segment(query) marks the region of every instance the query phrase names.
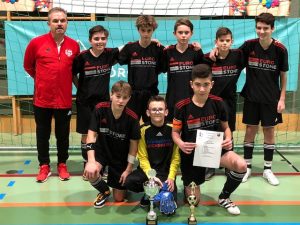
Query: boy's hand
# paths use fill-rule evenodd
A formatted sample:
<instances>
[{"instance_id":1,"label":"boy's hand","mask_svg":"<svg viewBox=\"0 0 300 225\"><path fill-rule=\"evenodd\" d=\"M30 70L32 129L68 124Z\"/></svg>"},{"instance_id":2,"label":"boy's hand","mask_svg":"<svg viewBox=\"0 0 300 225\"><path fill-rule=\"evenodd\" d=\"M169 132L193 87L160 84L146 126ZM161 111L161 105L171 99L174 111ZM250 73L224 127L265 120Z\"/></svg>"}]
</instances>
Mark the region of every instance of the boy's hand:
<instances>
[{"instance_id":1,"label":"boy's hand","mask_svg":"<svg viewBox=\"0 0 300 225\"><path fill-rule=\"evenodd\" d=\"M156 43L159 48L161 45L160 41L157 39L151 39L151 41Z\"/></svg>"},{"instance_id":2,"label":"boy's hand","mask_svg":"<svg viewBox=\"0 0 300 225\"><path fill-rule=\"evenodd\" d=\"M191 154L194 150L196 146L196 143L188 142L183 142L179 145L178 145L179 147L183 152L187 154Z\"/></svg>"},{"instance_id":3,"label":"boy's hand","mask_svg":"<svg viewBox=\"0 0 300 225\"><path fill-rule=\"evenodd\" d=\"M202 47L200 43L196 42L193 42L192 45L193 46L195 51L199 51Z\"/></svg>"},{"instance_id":4,"label":"boy's hand","mask_svg":"<svg viewBox=\"0 0 300 225\"><path fill-rule=\"evenodd\" d=\"M279 100L277 107L277 111L278 113L282 113L285 109L285 101L283 100Z\"/></svg>"},{"instance_id":5,"label":"boy's hand","mask_svg":"<svg viewBox=\"0 0 300 225\"><path fill-rule=\"evenodd\" d=\"M168 191L173 192L175 187L174 180L170 179L168 179L164 182L167 183L168 187Z\"/></svg>"},{"instance_id":6,"label":"boy's hand","mask_svg":"<svg viewBox=\"0 0 300 225\"><path fill-rule=\"evenodd\" d=\"M229 150L231 150L233 146L232 145L232 140L230 139L225 139L224 141L223 139L222 145L222 149Z\"/></svg>"},{"instance_id":7,"label":"boy's hand","mask_svg":"<svg viewBox=\"0 0 300 225\"><path fill-rule=\"evenodd\" d=\"M212 49L209 55L209 57L212 61L216 61L216 57L218 56L219 52L217 47L213 48L215 49Z\"/></svg>"},{"instance_id":8,"label":"boy's hand","mask_svg":"<svg viewBox=\"0 0 300 225\"><path fill-rule=\"evenodd\" d=\"M98 177L96 176L99 176L100 170L100 169L95 162L87 162L84 170L84 175L88 180L92 180Z\"/></svg>"},{"instance_id":9,"label":"boy's hand","mask_svg":"<svg viewBox=\"0 0 300 225\"><path fill-rule=\"evenodd\" d=\"M123 186L125 182L127 177L132 171L126 170L121 174L119 181L119 184L120 182L122 186Z\"/></svg>"}]
</instances>

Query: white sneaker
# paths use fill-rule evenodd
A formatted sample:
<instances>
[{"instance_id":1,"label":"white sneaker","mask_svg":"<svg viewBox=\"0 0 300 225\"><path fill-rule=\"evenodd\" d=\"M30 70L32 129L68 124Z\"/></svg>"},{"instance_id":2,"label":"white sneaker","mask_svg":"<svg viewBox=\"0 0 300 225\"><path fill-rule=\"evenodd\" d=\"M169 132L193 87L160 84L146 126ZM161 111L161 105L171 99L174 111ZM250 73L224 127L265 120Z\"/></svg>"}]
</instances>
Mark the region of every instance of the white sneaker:
<instances>
[{"instance_id":1,"label":"white sneaker","mask_svg":"<svg viewBox=\"0 0 300 225\"><path fill-rule=\"evenodd\" d=\"M275 186L279 185L279 181L276 177L271 170L272 169L265 169L263 173L263 178L265 178L268 182L270 184L274 186Z\"/></svg>"},{"instance_id":2,"label":"white sneaker","mask_svg":"<svg viewBox=\"0 0 300 225\"><path fill-rule=\"evenodd\" d=\"M233 215L239 215L240 213L240 211L238 207L228 198L226 199L219 199L218 202L219 206L223 207L223 208L227 209L228 212Z\"/></svg>"},{"instance_id":3,"label":"white sneaker","mask_svg":"<svg viewBox=\"0 0 300 225\"><path fill-rule=\"evenodd\" d=\"M246 174L244 176L242 180L242 183L245 183L251 175L251 168L247 168Z\"/></svg>"}]
</instances>

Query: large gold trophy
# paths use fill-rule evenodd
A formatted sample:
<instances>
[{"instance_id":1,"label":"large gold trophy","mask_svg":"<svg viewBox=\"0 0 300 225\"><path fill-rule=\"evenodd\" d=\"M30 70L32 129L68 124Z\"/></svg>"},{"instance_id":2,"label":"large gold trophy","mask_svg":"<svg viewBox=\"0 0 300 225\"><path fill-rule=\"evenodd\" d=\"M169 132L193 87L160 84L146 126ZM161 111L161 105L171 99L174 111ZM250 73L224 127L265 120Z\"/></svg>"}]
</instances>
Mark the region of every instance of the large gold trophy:
<instances>
[{"instance_id":1,"label":"large gold trophy","mask_svg":"<svg viewBox=\"0 0 300 225\"><path fill-rule=\"evenodd\" d=\"M197 186L194 182L191 182L189 185L190 190L190 194L187 196L187 200L190 206L190 215L188 219L188 224L191 225L196 225L197 223L197 221L195 215L195 206L197 203L197 199L195 194L195 190Z\"/></svg>"},{"instance_id":2,"label":"large gold trophy","mask_svg":"<svg viewBox=\"0 0 300 225\"><path fill-rule=\"evenodd\" d=\"M154 179L156 175L156 171L154 169L150 169L148 173L149 180L148 181L144 183L144 188L145 194L149 196L150 204L150 209L147 215L146 220L146 224L149 225L157 225L157 216L154 210L153 204L154 196L159 192L160 188L158 184L156 183Z\"/></svg>"}]
</instances>

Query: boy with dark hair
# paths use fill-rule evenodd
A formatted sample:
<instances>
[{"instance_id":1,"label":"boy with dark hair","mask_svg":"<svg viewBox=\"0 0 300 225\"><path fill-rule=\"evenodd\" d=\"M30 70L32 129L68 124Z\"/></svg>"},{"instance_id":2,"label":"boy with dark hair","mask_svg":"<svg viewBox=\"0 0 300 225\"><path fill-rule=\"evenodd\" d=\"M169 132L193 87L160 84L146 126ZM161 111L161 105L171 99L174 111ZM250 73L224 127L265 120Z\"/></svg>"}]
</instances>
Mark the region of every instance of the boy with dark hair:
<instances>
[{"instance_id":1,"label":"boy with dark hair","mask_svg":"<svg viewBox=\"0 0 300 225\"><path fill-rule=\"evenodd\" d=\"M90 120L90 126L88 132L86 149L87 151L88 160L85 167L84 175L90 182L93 187L99 191L99 193L94 203L95 208L102 208L110 194L109 186L113 188L113 196L115 201L119 202L124 200L126 192L125 189L124 184L128 175L132 172L132 168L136 157L138 141L140 138L140 133L139 122L136 114L128 108L126 107L131 95L131 87L127 82L119 81L112 86L110 98L111 98L111 102L102 102L97 104ZM104 181L99 173L106 164L108 167L107 183Z\"/></svg>"},{"instance_id":2,"label":"boy with dark hair","mask_svg":"<svg viewBox=\"0 0 300 225\"><path fill-rule=\"evenodd\" d=\"M168 85L166 94L166 98L167 106L169 113L167 117L167 121L172 121L174 113L174 107L177 102L190 96L192 93L189 82L191 78L191 73L193 65L199 64L203 58L203 53L201 49L195 50L195 44L189 44L189 41L193 34L193 24L189 19L185 18L181 18L176 21L174 27L174 31L173 33L177 40L177 42L175 45L171 45L164 49L164 54L163 58L164 66L164 72L167 72L167 79Z\"/></svg>"},{"instance_id":3,"label":"boy with dark hair","mask_svg":"<svg viewBox=\"0 0 300 225\"><path fill-rule=\"evenodd\" d=\"M286 82L286 73L288 70L288 52L284 45L271 37L274 30L275 17L269 13L262 13L255 19L256 23L256 31L258 38L246 41L240 48L244 53L246 65L246 83L242 90L241 94L244 98L243 121L246 125L246 132L244 142L244 157L248 166L247 172L243 180L245 183L251 174L251 170L254 142L258 129L259 121L263 127L264 141L264 168L263 177L272 185L278 185L279 181L273 173L271 169L275 147L275 136L274 132L275 127L278 123L282 123L282 113L285 108Z\"/></svg>"},{"instance_id":4,"label":"boy with dark hair","mask_svg":"<svg viewBox=\"0 0 300 225\"><path fill-rule=\"evenodd\" d=\"M172 139L172 125L165 122L165 117L167 116L168 112L164 98L160 96L153 96L149 99L146 113L150 117L150 121L142 126L141 131L141 138L139 142L137 157L139 161L139 167L132 173L128 177L125 183L126 189L136 192L143 192L143 183L148 180L148 171L151 169L155 169L157 173L156 177L159 183L165 182L168 188L168 191L175 193L175 200L177 190L175 182L177 172L180 162L180 157L177 145L175 145ZM140 202L142 207L149 204L149 201L144 196Z\"/></svg>"},{"instance_id":5,"label":"boy with dark hair","mask_svg":"<svg viewBox=\"0 0 300 225\"><path fill-rule=\"evenodd\" d=\"M119 53L119 48L105 48L108 40L109 33L107 29L100 25L96 25L89 30L89 40L91 47L87 50L82 51L75 59L73 63L73 82L77 88L76 101L77 110L76 131L82 135L81 140L81 149L84 162L87 160L86 145L86 141L89 125L91 114L96 104L100 102L109 101L109 87L111 68L117 61ZM79 73L79 79L77 76Z\"/></svg>"},{"instance_id":6,"label":"boy with dark hair","mask_svg":"<svg viewBox=\"0 0 300 225\"><path fill-rule=\"evenodd\" d=\"M228 114L228 123L231 133L235 131L236 118L237 88L237 82L241 72L244 67L243 56L243 52L239 49L230 49L233 42L232 32L229 28L225 27L221 27L216 31L216 36L215 43L218 50L218 55L215 62L210 60L209 53L205 54L205 58L210 62L212 69L212 77L214 84L212 88L210 93L214 95L218 96L222 98L225 104ZM210 178L215 174L215 169L212 168L208 168L206 174L206 180L212 179Z\"/></svg>"},{"instance_id":7,"label":"boy with dark hair","mask_svg":"<svg viewBox=\"0 0 300 225\"><path fill-rule=\"evenodd\" d=\"M136 22L136 26L139 33L140 37L139 41L134 42L130 42L126 44L120 53L119 60L119 64L124 65L128 65L128 82L132 87L133 92L128 107L132 109L138 116L140 118L142 117L144 123L150 119L146 116L147 103L150 97L159 94L158 85L158 76L161 72L163 46L158 46L157 42L152 41L152 36L158 25L154 17L149 15L142 15L137 18Z\"/></svg>"},{"instance_id":8,"label":"boy with dark hair","mask_svg":"<svg viewBox=\"0 0 300 225\"><path fill-rule=\"evenodd\" d=\"M185 195L188 196L191 191L188 186L191 182L195 182L197 186L196 190L197 204L200 202L200 185L205 182L205 168L193 166L194 150L196 146L196 134L198 129L224 132L224 140L222 144L222 153L220 162L220 166L226 168L226 172L227 180L219 196L218 202L220 206L226 208L229 213L235 215L241 214L239 208L230 200L230 196L233 192L240 184L247 168L245 160L243 159L233 151L232 144L232 137L230 129L228 125L228 119L224 104L221 98L213 95L209 94L213 86L211 67L205 64L200 64L193 67L190 84L193 91L193 96L180 101L176 105L174 115L172 135L174 142L180 147L182 180L184 185Z\"/></svg>"}]
</instances>

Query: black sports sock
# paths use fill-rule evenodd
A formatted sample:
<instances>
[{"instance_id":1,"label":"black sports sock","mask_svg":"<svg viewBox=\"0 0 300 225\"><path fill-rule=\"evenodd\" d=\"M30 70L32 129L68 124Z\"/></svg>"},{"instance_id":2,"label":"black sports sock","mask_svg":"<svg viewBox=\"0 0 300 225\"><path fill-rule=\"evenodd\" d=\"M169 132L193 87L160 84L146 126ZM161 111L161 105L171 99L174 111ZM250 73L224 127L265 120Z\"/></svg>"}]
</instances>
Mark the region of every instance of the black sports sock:
<instances>
[{"instance_id":1,"label":"black sports sock","mask_svg":"<svg viewBox=\"0 0 300 225\"><path fill-rule=\"evenodd\" d=\"M246 172L240 173L233 171L227 171L226 175L227 177L227 179L222 190L221 194L219 195L219 199L225 199L230 197L231 193L233 193L240 184L241 183L244 176Z\"/></svg>"},{"instance_id":2,"label":"black sports sock","mask_svg":"<svg viewBox=\"0 0 300 225\"><path fill-rule=\"evenodd\" d=\"M90 182L93 187L101 193L106 193L104 192L109 191L109 188L106 182L99 177L98 178L96 181L92 182Z\"/></svg>"}]
</instances>

